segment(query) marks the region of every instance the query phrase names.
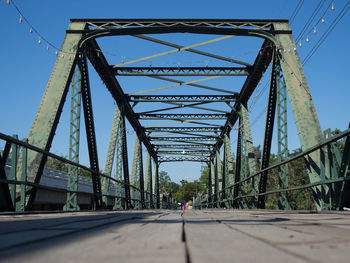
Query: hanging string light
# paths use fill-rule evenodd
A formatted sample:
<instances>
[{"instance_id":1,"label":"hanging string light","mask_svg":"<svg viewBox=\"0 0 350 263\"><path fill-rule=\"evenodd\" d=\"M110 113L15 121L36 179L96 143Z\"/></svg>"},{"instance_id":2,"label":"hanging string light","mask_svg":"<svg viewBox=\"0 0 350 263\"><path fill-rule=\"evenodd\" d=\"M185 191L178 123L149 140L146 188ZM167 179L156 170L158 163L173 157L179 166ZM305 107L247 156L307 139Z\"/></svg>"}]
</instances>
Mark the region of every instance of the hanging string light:
<instances>
[{"instance_id":1,"label":"hanging string light","mask_svg":"<svg viewBox=\"0 0 350 263\"><path fill-rule=\"evenodd\" d=\"M33 33L33 29L31 28L30 27L29 33L32 34Z\"/></svg>"},{"instance_id":2,"label":"hanging string light","mask_svg":"<svg viewBox=\"0 0 350 263\"><path fill-rule=\"evenodd\" d=\"M39 46L41 43L41 39L39 37L38 42Z\"/></svg>"},{"instance_id":3,"label":"hanging string light","mask_svg":"<svg viewBox=\"0 0 350 263\"><path fill-rule=\"evenodd\" d=\"M302 43L300 39L299 44L300 49L302 47Z\"/></svg>"},{"instance_id":4,"label":"hanging string light","mask_svg":"<svg viewBox=\"0 0 350 263\"><path fill-rule=\"evenodd\" d=\"M314 26L313 34L314 32L315 36L317 32L316 30L316 26Z\"/></svg>"},{"instance_id":5,"label":"hanging string light","mask_svg":"<svg viewBox=\"0 0 350 263\"><path fill-rule=\"evenodd\" d=\"M49 51L49 45L47 43L46 50Z\"/></svg>"},{"instance_id":6,"label":"hanging string light","mask_svg":"<svg viewBox=\"0 0 350 263\"><path fill-rule=\"evenodd\" d=\"M10 5L10 0L7 0L7 4Z\"/></svg>"},{"instance_id":7,"label":"hanging string light","mask_svg":"<svg viewBox=\"0 0 350 263\"><path fill-rule=\"evenodd\" d=\"M325 20L323 16L321 20L322 24L326 23L325 22Z\"/></svg>"},{"instance_id":8,"label":"hanging string light","mask_svg":"<svg viewBox=\"0 0 350 263\"><path fill-rule=\"evenodd\" d=\"M333 13L335 10L334 1L332 1L331 11L332 9Z\"/></svg>"},{"instance_id":9,"label":"hanging string light","mask_svg":"<svg viewBox=\"0 0 350 263\"><path fill-rule=\"evenodd\" d=\"M19 21L20 24L22 24L22 16L20 16Z\"/></svg>"}]
</instances>

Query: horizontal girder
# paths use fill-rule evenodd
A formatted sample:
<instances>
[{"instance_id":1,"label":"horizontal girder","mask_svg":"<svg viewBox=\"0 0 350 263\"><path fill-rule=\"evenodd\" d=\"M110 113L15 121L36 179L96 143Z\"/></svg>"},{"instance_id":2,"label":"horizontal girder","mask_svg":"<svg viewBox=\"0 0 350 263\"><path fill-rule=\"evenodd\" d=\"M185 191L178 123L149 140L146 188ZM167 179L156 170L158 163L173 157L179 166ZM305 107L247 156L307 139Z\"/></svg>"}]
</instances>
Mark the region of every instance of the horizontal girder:
<instances>
[{"instance_id":1,"label":"horizontal girder","mask_svg":"<svg viewBox=\"0 0 350 263\"><path fill-rule=\"evenodd\" d=\"M277 22L288 23L288 20L274 19L269 20L265 19L71 19L71 22L86 22L92 30L99 30L104 29L146 27L150 28L155 27L177 27L182 26L208 28L225 28L244 29L267 30L271 29L272 23Z\"/></svg>"},{"instance_id":2,"label":"horizontal girder","mask_svg":"<svg viewBox=\"0 0 350 263\"><path fill-rule=\"evenodd\" d=\"M165 162L181 162L185 161L198 162L207 162L209 161L209 157L204 157L192 156L188 156L174 157L176 156L170 157L164 157L160 156L158 160L159 160L160 163Z\"/></svg>"},{"instance_id":3,"label":"horizontal girder","mask_svg":"<svg viewBox=\"0 0 350 263\"><path fill-rule=\"evenodd\" d=\"M118 76L248 76L251 69L244 67L119 67L111 66L111 70Z\"/></svg>"},{"instance_id":4,"label":"horizontal girder","mask_svg":"<svg viewBox=\"0 0 350 263\"><path fill-rule=\"evenodd\" d=\"M158 120L168 119L185 120L203 119L207 120L208 119L226 119L228 115L226 114L144 114L140 113L136 115L138 115L139 119Z\"/></svg>"},{"instance_id":5,"label":"horizontal girder","mask_svg":"<svg viewBox=\"0 0 350 263\"><path fill-rule=\"evenodd\" d=\"M216 139L216 137L210 136L207 136L203 137L150 137L148 138L152 141L215 141Z\"/></svg>"},{"instance_id":6,"label":"horizontal girder","mask_svg":"<svg viewBox=\"0 0 350 263\"><path fill-rule=\"evenodd\" d=\"M185 150L179 151L169 151L163 150L165 151L159 151L157 152L159 156L164 155L198 155L207 156L205 157L210 156L210 151L206 150L208 151L183 151Z\"/></svg>"},{"instance_id":7,"label":"horizontal girder","mask_svg":"<svg viewBox=\"0 0 350 263\"><path fill-rule=\"evenodd\" d=\"M198 149L200 150L205 149L203 150L209 149L214 145L210 144L204 145L184 144L153 144L153 145L157 150L162 149Z\"/></svg>"},{"instance_id":8,"label":"horizontal girder","mask_svg":"<svg viewBox=\"0 0 350 263\"><path fill-rule=\"evenodd\" d=\"M149 128L145 128L146 132L220 132L222 128L220 127L147 127Z\"/></svg>"},{"instance_id":9,"label":"horizontal girder","mask_svg":"<svg viewBox=\"0 0 350 263\"><path fill-rule=\"evenodd\" d=\"M234 102L236 101L238 96L236 95L129 95L129 101L134 102Z\"/></svg>"}]
</instances>

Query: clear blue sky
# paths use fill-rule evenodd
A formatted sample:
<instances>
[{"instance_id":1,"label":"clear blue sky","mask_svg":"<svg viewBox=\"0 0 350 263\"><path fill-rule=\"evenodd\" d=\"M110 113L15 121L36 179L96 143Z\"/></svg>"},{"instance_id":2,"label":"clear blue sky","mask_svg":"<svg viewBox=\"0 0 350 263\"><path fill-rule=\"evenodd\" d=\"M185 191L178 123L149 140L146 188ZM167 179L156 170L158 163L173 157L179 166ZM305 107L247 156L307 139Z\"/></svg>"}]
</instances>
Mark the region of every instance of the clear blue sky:
<instances>
[{"instance_id":1,"label":"clear blue sky","mask_svg":"<svg viewBox=\"0 0 350 263\"><path fill-rule=\"evenodd\" d=\"M70 18L236 18L289 19L299 0L247 1L196 1L192 0L182 1L112 1L71 0L51 1L38 0L34 1L18 1L14 1L32 25L50 42L59 47L63 40ZM29 33L29 26L24 22L19 25L19 15L13 7L6 4L6 0L0 0L0 22L3 26L0 44L0 132L7 134L18 134L21 139L27 136L55 61L56 57L52 48L48 52L44 42L39 46L37 35ZM350 11L343 18L304 67L305 73L321 124L322 129L331 128L347 129L349 121L349 108L350 89L349 85L350 65L349 36ZM91 83L95 115L97 138L99 149L100 167L103 168L107 149L114 108L113 101L96 74L91 69ZM107 56L111 64L134 58L143 57L170 49L157 45L149 45L141 40L132 42L129 37L101 40L100 43L104 50L113 54ZM306 43L306 33L302 38L302 48L297 48L302 61L303 60L348 0L335 1L335 11L325 10L331 1L327 0L322 9L307 29L310 42ZM261 43L258 39L236 37L201 49L252 62ZM171 163L161 165L160 169L168 172L173 181L179 182L182 178L191 181L200 177L200 163ZM258 99L252 110L251 116L254 145L262 144L266 100L267 94L266 89ZM171 55L152 60L152 65L181 65L216 66L216 62L200 56L185 56L180 55L175 56ZM52 148L53 152L62 155L68 155L69 107L65 106ZM303 4L291 27L296 38L320 1L316 0L306 0ZM126 93L169 84L164 82L155 82L138 78L132 79L119 79ZM159 36L159 38L172 41L178 44L192 44L216 37L214 36L196 36L183 34L170 36ZM233 86L232 90L239 91L243 79L221 79L208 81L202 84L226 88ZM289 108L289 145L291 150L297 148L299 144L292 115ZM133 145L135 134L128 134L129 157L132 162ZM81 152L81 163L88 164L86 143L82 143ZM316 25L317 35L312 34L313 27L325 12L325 23ZM260 86L261 90L267 81L266 74ZM175 93L170 89L162 92ZM235 138L235 130L230 137ZM82 132L82 142L86 137ZM5 144L0 141L0 148ZM235 140L232 147L235 149Z\"/></svg>"}]
</instances>

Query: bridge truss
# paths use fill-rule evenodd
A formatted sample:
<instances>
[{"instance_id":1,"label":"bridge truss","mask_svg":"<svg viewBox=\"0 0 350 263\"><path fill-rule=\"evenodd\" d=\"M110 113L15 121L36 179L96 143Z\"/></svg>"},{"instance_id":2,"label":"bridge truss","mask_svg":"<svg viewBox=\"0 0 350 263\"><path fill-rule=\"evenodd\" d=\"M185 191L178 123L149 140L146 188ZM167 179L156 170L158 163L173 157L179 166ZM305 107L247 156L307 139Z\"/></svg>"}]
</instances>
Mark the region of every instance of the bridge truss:
<instances>
[{"instance_id":1,"label":"bridge truss","mask_svg":"<svg viewBox=\"0 0 350 263\"><path fill-rule=\"evenodd\" d=\"M194 161L208 164L209 174L208 207L265 208L265 201L272 140L276 116L277 120L278 158L281 163L288 159L287 131L287 101L289 97L303 152L323 142L324 138L289 25L287 20L186 19L72 19L28 137L28 144L21 144L39 149L20 156L18 165L27 163L26 181L32 182L21 195L20 200L13 197L16 191L2 183L1 197L3 210L10 210L20 206L22 210L30 210L36 197L36 186L40 180L68 92L71 86L71 112L69 161L77 163L79 156L80 108L82 103L90 163L89 169L92 178L94 207L98 209L109 207L109 190L112 184L116 187L113 209L161 207L159 191L159 164L166 162ZM105 168L102 175L99 166L88 64L88 60L97 73L115 101L116 105ZM336 191L333 186L324 182L333 178L335 163L331 148L325 153L320 147L306 154L309 177L317 209L339 209L345 182L340 183ZM98 43L99 38L130 36L159 45L174 48L169 51L112 65ZM262 154L260 164L255 155L248 106L252 95L270 65L271 71ZM251 63L199 50L197 47L226 40L234 36L263 38L261 48L257 50L255 60ZM231 66L209 67L188 66L138 67L131 65L154 58L179 52L195 54L227 63ZM122 88L118 79L122 77L127 78L135 76L170 82L169 85L128 93ZM220 36L203 42L187 46L180 45L158 39L153 35L183 33ZM285 163L278 171L279 185L282 190L278 192L279 208L289 210L288 195L288 167ZM78 210L77 170L70 167L66 210ZM230 87L209 87L198 82L223 77L238 77L244 77L242 88L235 90ZM136 133L135 147L130 179L126 130L127 120ZM187 94L153 94L165 90L184 86L189 87ZM336 177L347 177L348 155L337 161L343 169ZM234 156L231 150L233 127L237 127L237 148ZM12 171L12 179L21 178L21 171ZM146 168L143 172L143 147L146 152ZM116 160L116 174L114 179L112 173L114 160ZM180 80L175 77L197 77L192 80ZM220 150L223 146L223 158L220 157ZM148 110L137 111L139 106ZM1 159L7 156L8 147ZM12 143L20 142L12 138Z\"/></svg>"}]
</instances>

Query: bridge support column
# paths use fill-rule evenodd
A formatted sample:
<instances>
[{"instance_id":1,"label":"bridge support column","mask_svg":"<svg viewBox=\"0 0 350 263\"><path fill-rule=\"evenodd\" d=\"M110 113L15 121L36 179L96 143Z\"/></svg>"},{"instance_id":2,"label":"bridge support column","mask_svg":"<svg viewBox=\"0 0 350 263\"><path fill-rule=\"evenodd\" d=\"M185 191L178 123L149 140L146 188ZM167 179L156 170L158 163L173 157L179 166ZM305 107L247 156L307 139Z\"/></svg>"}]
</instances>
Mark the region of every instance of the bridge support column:
<instances>
[{"instance_id":1,"label":"bridge support column","mask_svg":"<svg viewBox=\"0 0 350 263\"><path fill-rule=\"evenodd\" d=\"M132 208L130 190L129 170L128 163L127 141L126 136L125 119L124 110L122 107L121 114L122 114L121 121L121 126L120 131L121 129L122 145L122 155L123 169L124 181L125 201L125 208L128 209Z\"/></svg>"},{"instance_id":2,"label":"bridge support column","mask_svg":"<svg viewBox=\"0 0 350 263\"><path fill-rule=\"evenodd\" d=\"M266 169L269 165L271 146L273 131L275 116L276 103L277 81L277 70L276 70L278 62L277 61L277 55L275 51L274 51L272 64L271 69L270 87L269 92L268 99L268 103L266 115L266 119L265 128L263 149L262 154L261 169ZM260 178L259 187L259 194L266 192L266 187L268 171L267 173L266 171L261 174ZM265 208L265 202L266 196L261 194L258 198L258 208L263 209Z\"/></svg>"},{"instance_id":3,"label":"bridge support column","mask_svg":"<svg viewBox=\"0 0 350 263\"><path fill-rule=\"evenodd\" d=\"M159 163L156 161L154 162L155 166L154 164L155 176L155 193L156 207L154 207L160 209L160 201L161 203L160 197L159 180Z\"/></svg>"},{"instance_id":4,"label":"bridge support column","mask_svg":"<svg viewBox=\"0 0 350 263\"><path fill-rule=\"evenodd\" d=\"M240 132L240 141L241 139L240 145L241 149L240 150L240 155L241 159L240 162L240 179L241 181L246 179L248 175L248 162L246 144L247 139L245 136L245 132L244 119L242 116L242 108L245 107L241 105L240 119L242 124L239 130ZM242 196L246 196L248 193L247 189L248 185L248 181L245 181L240 184L240 195ZM247 198L248 197L243 197L239 199L239 207L242 209L247 209L248 207L248 202Z\"/></svg>"},{"instance_id":5,"label":"bridge support column","mask_svg":"<svg viewBox=\"0 0 350 263\"><path fill-rule=\"evenodd\" d=\"M224 161L223 170L224 174L223 178L225 178L225 186L226 188L230 186L234 182L233 167L233 160L231 150L231 142L229 136L230 135L225 135L224 140ZM223 192L225 192L225 196L227 200L226 204L228 208L232 208L232 197L233 197L231 189L227 189Z\"/></svg>"},{"instance_id":6,"label":"bridge support column","mask_svg":"<svg viewBox=\"0 0 350 263\"><path fill-rule=\"evenodd\" d=\"M289 155L288 148L288 143L287 134L288 136L287 127L287 92L286 87L280 65L277 63L276 71L277 99L277 124L278 146L278 162L281 162L287 159ZM288 189L288 164L286 164L278 167L278 180L280 189ZM288 192L280 192L278 196L278 201L277 208L290 210L291 209L288 198Z\"/></svg>"},{"instance_id":7,"label":"bridge support column","mask_svg":"<svg viewBox=\"0 0 350 263\"><path fill-rule=\"evenodd\" d=\"M220 150L218 149L216 149L216 153L215 172L215 203L217 208L220 208L221 206L222 196L219 192L221 189L222 191L222 165L220 157Z\"/></svg>"},{"instance_id":8,"label":"bridge support column","mask_svg":"<svg viewBox=\"0 0 350 263\"><path fill-rule=\"evenodd\" d=\"M120 163L121 158L120 151L122 147L121 146L120 126L121 120L121 114L118 104L115 109L113 120L111 133L106 160L104 172L108 176L112 177L112 171L114 159L116 151L116 146L118 145L117 149L116 162L116 179L121 181L122 168L121 161ZM108 196L110 183L110 179L106 178L103 178L102 182L103 200L106 206L108 205ZM120 197L121 193L120 189L121 185L118 183L112 182L115 186L115 196L114 207L113 209L121 209L121 202Z\"/></svg>"},{"instance_id":9,"label":"bridge support column","mask_svg":"<svg viewBox=\"0 0 350 263\"><path fill-rule=\"evenodd\" d=\"M152 172L152 162L150 154L147 151L146 160L145 178L146 196L146 207L149 209L154 207L153 200L153 191Z\"/></svg>"},{"instance_id":10,"label":"bridge support column","mask_svg":"<svg viewBox=\"0 0 350 263\"><path fill-rule=\"evenodd\" d=\"M280 58L280 62L293 113L303 151L321 142L323 137L322 131L316 112L315 108L302 67L293 38L291 34L279 34L275 36L279 42L280 46L278 50ZM320 152L319 150L309 154L307 160L308 164L309 178L311 183L321 181L320 169L321 167ZM330 196L329 187L325 185L323 186L318 186L313 188L313 191L315 204L318 210L330 209L330 202L328 196ZM291 30L287 23L276 23L273 24L275 30ZM328 162L325 162L325 178L329 179Z\"/></svg>"},{"instance_id":11,"label":"bridge support column","mask_svg":"<svg viewBox=\"0 0 350 263\"><path fill-rule=\"evenodd\" d=\"M239 208L239 205L241 201L239 198L239 197L241 190L241 183L238 184L239 181L240 183L241 177L241 145L242 141L241 137L242 133L241 131L242 127L242 120L243 119L239 118L239 122L237 136L237 143L236 158L235 177L234 183L235 183L233 195L233 200L234 198L233 204L234 208Z\"/></svg>"},{"instance_id":12,"label":"bridge support column","mask_svg":"<svg viewBox=\"0 0 350 263\"><path fill-rule=\"evenodd\" d=\"M254 175L257 171L257 165L254 148L251 130L249 115L249 113L246 105L241 105L241 114L243 126L244 141L243 139L245 149L245 153L244 155L246 159L247 157L247 162L249 170L249 175ZM252 202L252 208L256 208L258 199L257 196L258 191L259 179L258 177L254 177L251 181L251 190L253 195L255 195L255 196Z\"/></svg>"},{"instance_id":13,"label":"bridge support column","mask_svg":"<svg viewBox=\"0 0 350 263\"><path fill-rule=\"evenodd\" d=\"M134 150L132 167L131 174L131 189L130 189L133 207L133 208L137 208L139 209L141 208L140 203L139 201L136 201L136 199L140 200L141 198L139 190L135 190L137 189L135 188L140 189L141 184L140 183L140 142L137 136L136 135Z\"/></svg>"},{"instance_id":14,"label":"bridge support column","mask_svg":"<svg viewBox=\"0 0 350 263\"><path fill-rule=\"evenodd\" d=\"M71 102L70 125L70 129L69 152L69 160L79 164L80 128L81 106L81 77L79 68L77 67L74 74L71 85ZM79 171L77 167L70 165L68 167L67 188L68 189L66 203L64 207L64 211L76 211L80 210L78 203L78 198L77 194L78 188Z\"/></svg>"}]
</instances>

